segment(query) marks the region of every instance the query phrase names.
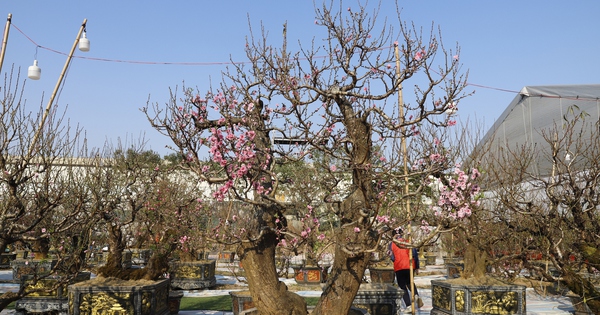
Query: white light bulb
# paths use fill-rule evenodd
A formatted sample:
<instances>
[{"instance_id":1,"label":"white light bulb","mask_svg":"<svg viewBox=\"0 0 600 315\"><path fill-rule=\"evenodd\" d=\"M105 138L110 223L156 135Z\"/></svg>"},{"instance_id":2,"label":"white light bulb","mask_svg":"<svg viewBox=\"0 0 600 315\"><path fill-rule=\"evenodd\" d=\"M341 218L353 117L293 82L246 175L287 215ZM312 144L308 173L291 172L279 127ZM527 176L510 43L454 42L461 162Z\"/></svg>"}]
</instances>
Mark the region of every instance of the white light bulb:
<instances>
[{"instance_id":1,"label":"white light bulb","mask_svg":"<svg viewBox=\"0 0 600 315\"><path fill-rule=\"evenodd\" d=\"M88 38L87 40L86 33L84 31L79 41L79 50L85 52L89 51L90 49L90 42Z\"/></svg>"},{"instance_id":2,"label":"white light bulb","mask_svg":"<svg viewBox=\"0 0 600 315\"><path fill-rule=\"evenodd\" d=\"M28 69L28 78L32 79L33 80L39 80L41 76L41 70L39 66L38 65L38 61L36 60L35 59L33 65L29 66Z\"/></svg>"}]
</instances>

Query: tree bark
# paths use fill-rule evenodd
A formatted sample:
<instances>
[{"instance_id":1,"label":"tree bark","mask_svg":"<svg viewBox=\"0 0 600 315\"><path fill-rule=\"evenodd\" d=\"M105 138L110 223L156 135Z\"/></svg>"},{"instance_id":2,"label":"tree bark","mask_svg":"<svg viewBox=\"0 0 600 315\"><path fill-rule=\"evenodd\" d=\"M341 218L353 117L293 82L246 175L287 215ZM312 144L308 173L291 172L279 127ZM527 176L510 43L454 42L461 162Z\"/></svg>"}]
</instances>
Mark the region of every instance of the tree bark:
<instances>
[{"instance_id":1,"label":"tree bark","mask_svg":"<svg viewBox=\"0 0 600 315\"><path fill-rule=\"evenodd\" d=\"M464 270L461 276L466 279L471 277L478 278L484 277L486 275L487 269L486 263L487 259L487 252L478 248L475 244L469 243L467 246L463 259L464 259Z\"/></svg>"},{"instance_id":2,"label":"tree bark","mask_svg":"<svg viewBox=\"0 0 600 315\"><path fill-rule=\"evenodd\" d=\"M314 315L344 315L348 314L361 283L368 264L369 259L366 259L364 253L355 257L351 257L337 246L336 250L334 263L332 269L332 273L328 276L328 280L320 300L311 314Z\"/></svg>"},{"instance_id":3,"label":"tree bark","mask_svg":"<svg viewBox=\"0 0 600 315\"><path fill-rule=\"evenodd\" d=\"M575 272L571 270L564 269L564 273L563 280L571 291L581 297L585 302L592 312L594 314L600 314L600 294L595 288L593 284L587 279L583 278Z\"/></svg>"},{"instance_id":4,"label":"tree bark","mask_svg":"<svg viewBox=\"0 0 600 315\"><path fill-rule=\"evenodd\" d=\"M245 272L254 305L259 311L261 315L307 315L307 308L305 300L299 295L288 290L287 286L283 282L279 281L275 263L275 249L278 242L277 236L273 233L268 233L255 243L247 243L242 245L240 254L242 265L247 266Z\"/></svg>"},{"instance_id":5,"label":"tree bark","mask_svg":"<svg viewBox=\"0 0 600 315\"><path fill-rule=\"evenodd\" d=\"M336 243L334 260L332 269L322 295L312 314L313 315L347 315L352 305L355 296L358 291L366 269L371 257L363 252L355 253L350 253L344 249L347 244L347 239L354 238L356 233L351 227L341 229L336 238ZM365 200L363 192L357 189L342 203L342 211L350 218L358 219L356 204L365 204ZM366 238L360 243L367 246L372 245Z\"/></svg>"},{"instance_id":6,"label":"tree bark","mask_svg":"<svg viewBox=\"0 0 600 315\"><path fill-rule=\"evenodd\" d=\"M123 273L122 262L123 252L126 248L125 244L123 240L122 233L119 225L113 225L109 222L105 224L107 224L109 233L108 241L109 245L108 257L105 266L99 268L98 270L99 274L105 277L115 277L123 279Z\"/></svg>"}]
</instances>

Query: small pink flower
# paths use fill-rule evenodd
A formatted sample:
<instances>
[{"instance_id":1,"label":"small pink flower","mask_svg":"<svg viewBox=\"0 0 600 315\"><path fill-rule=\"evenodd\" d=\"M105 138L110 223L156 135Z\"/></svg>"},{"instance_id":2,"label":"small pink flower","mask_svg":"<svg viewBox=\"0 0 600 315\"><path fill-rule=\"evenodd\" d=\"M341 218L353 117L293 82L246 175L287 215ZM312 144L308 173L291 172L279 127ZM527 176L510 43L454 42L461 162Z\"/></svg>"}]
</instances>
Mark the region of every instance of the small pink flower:
<instances>
[{"instance_id":1,"label":"small pink flower","mask_svg":"<svg viewBox=\"0 0 600 315\"><path fill-rule=\"evenodd\" d=\"M41 231L42 233L46 233L46 229L44 228L42 228Z\"/></svg>"},{"instance_id":2,"label":"small pink flower","mask_svg":"<svg viewBox=\"0 0 600 315\"><path fill-rule=\"evenodd\" d=\"M415 54L414 59L418 61L422 59L425 55L426 54L425 50L420 50L422 51L419 51Z\"/></svg>"},{"instance_id":3,"label":"small pink flower","mask_svg":"<svg viewBox=\"0 0 600 315\"><path fill-rule=\"evenodd\" d=\"M359 227L355 227L354 230L355 233L359 233L361 231Z\"/></svg>"},{"instance_id":4,"label":"small pink flower","mask_svg":"<svg viewBox=\"0 0 600 315\"><path fill-rule=\"evenodd\" d=\"M334 172L337 170L337 166L335 165L331 165L330 168L331 171Z\"/></svg>"},{"instance_id":5,"label":"small pink flower","mask_svg":"<svg viewBox=\"0 0 600 315\"><path fill-rule=\"evenodd\" d=\"M321 241L324 239L325 239L325 235L323 234L319 234L321 235L317 236L317 239Z\"/></svg>"}]
</instances>

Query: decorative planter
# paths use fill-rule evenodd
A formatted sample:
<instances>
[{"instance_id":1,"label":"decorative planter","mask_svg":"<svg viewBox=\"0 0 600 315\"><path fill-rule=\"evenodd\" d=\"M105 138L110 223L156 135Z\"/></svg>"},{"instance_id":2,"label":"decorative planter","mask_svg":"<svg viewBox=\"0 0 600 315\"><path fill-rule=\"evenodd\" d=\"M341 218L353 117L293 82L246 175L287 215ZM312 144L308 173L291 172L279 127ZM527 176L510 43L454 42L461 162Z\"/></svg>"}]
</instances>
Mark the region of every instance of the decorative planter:
<instances>
[{"instance_id":1,"label":"decorative planter","mask_svg":"<svg viewBox=\"0 0 600 315\"><path fill-rule=\"evenodd\" d=\"M229 251L222 251L224 252L219 252L218 257L218 261L221 262L229 263L233 263L235 258L235 252Z\"/></svg>"},{"instance_id":2,"label":"decorative planter","mask_svg":"<svg viewBox=\"0 0 600 315\"><path fill-rule=\"evenodd\" d=\"M235 256L235 252L229 251L222 251L218 252L216 251L212 251L214 252L209 252L207 256L207 259L212 260L217 260L218 262L227 263L233 263L234 261Z\"/></svg>"},{"instance_id":3,"label":"decorative planter","mask_svg":"<svg viewBox=\"0 0 600 315\"><path fill-rule=\"evenodd\" d=\"M395 279L395 273L393 267L369 267L369 271L372 285L373 284L393 284Z\"/></svg>"},{"instance_id":4,"label":"decorative planter","mask_svg":"<svg viewBox=\"0 0 600 315\"><path fill-rule=\"evenodd\" d=\"M325 283L327 278L327 267L322 268L318 266L293 266L294 272L294 278L297 284L306 285L311 285L316 284Z\"/></svg>"},{"instance_id":5,"label":"decorative planter","mask_svg":"<svg viewBox=\"0 0 600 315\"><path fill-rule=\"evenodd\" d=\"M21 277L36 274L41 276L48 275L55 266L58 260L21 260L17 259L10 262L11 267L12 271L13 280L21 280Z\"/></svg>"},{"instance_id":6,"label":"decorative planter","mask_svg":"<svg viewBox=\"0 0 600 315\"><path fill-rule=\"evenodd\" d=\"M462 262L462 257L456 257L444 256L443 258L444 264L453 263L458 263Z\"/></svg>"},{"instance_id":7,"label":"decorative planter","mask_svg":"<svg viewBox=\"0 0 600 315\"><path fill-rule=\"evenodd\" d=\"M400 306L397 302L401 300L404 292L400 289L391 285L373 284L361 284L353 302L353 306L358 309L366 310L368 314L375 315L396 315Z\"/></svg>"},{"instance_id":8,"label":"decorative planter","mask_svg":"<svg viewBox=\"0 0 600 315\"><path fill-rule=\"evenodd\" d=\"M106 264L108 256L108 253L101 251L103 250L97 250L99 251L94 251L90 253L90 257L88 259L88 264L94 266L101 266Z\"/></svg>"},{"instance_id":9,"label":"decorative planter","mask_svg":"<svg viewBox=\"0 0 600 315\"><path fill-rule=\"evenodd\" d=\"M203 289L212 287L216 285L215 269L216 263L214 260L203 260L205 261L181 262L172 262L170 265L170 271L171 287L177 289L189 290L194 289Z\"/></svg>"},{"instance_id":10,"label":"decorative planter","mask_svg":"<svg viewBox=\"0 0 600 315\"><path fill-rule=\"evenodd\" d=\"M68 283L60 284L64 280L62 276L49 276L34 283L33 276L22 275L20 286L29 289L41 289L45 291L35 292L17 301L15 305L15 314L21 314L40 313L47 314L51 313L53 314L68 315L68 309L67 285L80 282L85 281L90 279L90 272L80 272L77 276Z\"/></svg>"},{"instance_id":11,"label":"decorative planter","mask_svg":"<svg viewBox=\"0 0 600 315\"><path fill-rule=\"evenodd\" d=\"M165 279L153 282L149 281L142 282L128 281L125 285L99 284L94 282L95 280L88 281L68 287L69 297L69 315L89 315L100 314L123 315L165 315L169 314L168 298L169 298L169 280Z\"/></svg>"},{"instance_id":12,"label":"decorative planter","mask_svg":"<svg viewBox=\"0 0 600 315\"><path fill-rule=\"evenodd\" d=\"M128 251L130 250L126 250L122 252L122 257L121 264L123 268L127 269L131 268L133 264L132 261L132 252Z\"/></svg>"},{"instance_id":13,"label":"decorative planter","mask_svg":"<svg viewBox=\"0 0 600 315\"><path fill-rule=\"evenodd\" d=\"M29 258L28 255L29 255L29 251L27 250L15 250L16 258L17 259L25 259Z\"/></svg>"},{"instance_id":14,"label":"decorative planter","mask_svg":"<svg viewBox=\"0 0 600 315\"><path fill-rule=\"evenodd\" d=\"M419 269L422 270L426 269L427 263L427 262L424 256L420 257L419 258Z\"/></svg>"},{"instance_id":15,"label":"decorative planter","mask_svg":"<svg viewBox=\"0 0 600 315\"><path fill-rule=\"evenodd\" d=\"M209 258L210 253L208 252L202 251L197 253L197 258L195 259L200 260L208 260Z\"/></svg>"},{"instance_id":16,"label":"decorative planter","mask_svg":"<svg viewBox=\"0 0 600 315\"><path fill-rule=\"evenodd\" d=\"M352 310L348 314L392 315L396 315L399 307L400 306L396 303L402 299L403 290L390 285L372 284L361 284L359 290L354 298ZM234 315L239 315L254 308L255 306L249 291L231 291L230 294L232 298L232 309Z\"/></svg>"},{"instance_id":17,"label":"decorative planter","mask_svg":"<svg viewBox=\"0 0 600 315\"><path fill-rule=\"evenodd\" d=\"M152 250L148 249L139 249L133 248L135 249L127 249L126 252L130 252L131 254L131 259L132 264L145 266L148 262L152 254Z\"/></svg>"},{"instance_id":18,"label":"decorative planter","mask_svg":"<svg viewBox=\"0 0 600 315\"><path fill-rule=\"evenodd\" d=\"M431 280L432 294L432 302L433 308L430 313L432 315L455 314L501 314L512 315L510 314L522 315L526 315L526 287L519 285L469 285L455 284L447 281Z\"/></svg>"},{"instance_id":19,"label":"decorative planter","mask_svg":"<svg viewBox=\"0 0 600 315\"><path fill-rule=\"evenodd\" d=\"M242 312L254 308L254 304L251 296L250 291L233 291L229 293L232 298L232 307L233 315L238 315Z\"/></svg>"},{"instance_id":20,"label":"decorative planter","mask_svg":"<svg viewBox=\"0 0 600 315\"><path fill-rule=\"evenodd\" d=\"M447 274L447 278L450 279L458 278L464 270L464 263L448 263L446 264Z\"/></svg>"},{"instance_id":21,"label":"decorative planter","mask_svg":"<svg viewBox=\"0 0 600 315\"><path fill-rule=\"evenodd\" d=\"M437 255L433 254L427 254L426 256L425 254L426 265L436 265L436 263Z\"/></svg>"},{"instance_id":22,"label":"decorative planter","mask_svg":"<svg viewBox=\"0 0 600 315\"><path fill-rule=\"evenodd\" d=\"M179 313L181 300L184 295L185 294L181 291L171 291L169 292L168 301L169 312L171 315L175 315Z\"/></svg>"},{"instance_id":23,"label":"decorative planter","mask_svg":"<svg viewBox=\"0 0 600 315\"><path fill-rule=\"evenodd\" d=\"M16 258L16 254L10 253L4 253L0 254L0 269L9 269L11 266L11 262L15 260Z\"/></svg>"}]
</instances>

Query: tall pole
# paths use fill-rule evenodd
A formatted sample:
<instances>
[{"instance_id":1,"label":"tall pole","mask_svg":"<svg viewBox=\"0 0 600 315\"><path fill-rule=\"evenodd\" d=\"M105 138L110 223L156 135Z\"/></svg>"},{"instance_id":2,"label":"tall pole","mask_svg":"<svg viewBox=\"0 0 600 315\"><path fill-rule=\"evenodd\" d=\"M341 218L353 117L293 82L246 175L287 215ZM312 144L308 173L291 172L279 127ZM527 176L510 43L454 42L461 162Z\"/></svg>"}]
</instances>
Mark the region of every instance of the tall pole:
<instances>
[{"instance_id":1,"label":"tall pole","mask_svg":"<svg viewBox=\"0 0 600 315\"><path fill-rule=\"evenodd\" d=\"M81 35L85 29L87 21L85 18L79 30L76 38L74 42L64 66L53 91L44 112L38 128L35 133L29 148L27 155L27 161L31 156L31 155L43 129L45 121L51 109L53 103L61 84L69 65L75 50L79 42Z\"/></svg>"},{"instance_id":2,"label":"tall pole","mask_svg":"<svg viewBox=\"0 0 600 315\"><path fill-rule=\"evenodd\" d=\"M4 59L7 44L10 27L12 16L11 12L10 14L9 12L8 16L4 32L2 43L2 47L0 53L0 75L2 72L2 67Z\"/></svg>"},{"instance_id":3,"label":"tall pole","mask_svg":"<svg viewBox=\"0 0 600 315\"><path fill-rule=\"evenodd\" d=\"M405 185L406 208L408 221L408 238L406 239L408 243L412 243L411 209L410 198L408 197L410 193L408 171L408 161L406 140L405 133L405 126L404 109L402 85L400 66L400 57L398 45L395 45L396 71L396 75L398 82L397 89L398 87L398 96L399 118L401 126L401 147L403 158L403 166ZM412 248L409 248L409 262L410 284L412 313L415 314L416 309L415 306L414 282L413 265L414 260Z\"/></svg>"}]
</instances>

